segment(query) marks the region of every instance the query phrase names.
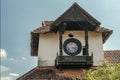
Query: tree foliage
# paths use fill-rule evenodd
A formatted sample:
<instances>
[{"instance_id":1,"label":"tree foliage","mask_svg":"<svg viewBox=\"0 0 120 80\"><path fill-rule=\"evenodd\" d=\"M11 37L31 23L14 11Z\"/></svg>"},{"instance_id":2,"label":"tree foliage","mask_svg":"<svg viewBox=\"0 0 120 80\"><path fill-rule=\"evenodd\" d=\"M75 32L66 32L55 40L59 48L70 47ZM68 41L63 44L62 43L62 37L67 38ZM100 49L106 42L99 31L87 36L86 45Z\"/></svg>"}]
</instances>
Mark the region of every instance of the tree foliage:
<instances>
[{"instance_id":1,"label":"tree foliage","mask_svg":"<svg viewBox=\"0 0 120 80\"><path fill-rule=\"evenodd\" d=\"M89 69L84 72L86 72L86 76L82 77L84 76L82 76L76 78L72 78L72 80L120 80L120 63L119 63L114 67L107 63L102 64L104 65L98 67L95 69Z\"/></svg>"},{"instance_id":2,"label":"tree foliage","mask_svg":"<svg viewBox=\"0 0 120 80\"><path fill-rule=\"evenodd\" d=\"M104 63L103 66L98 67L96 70L93 70L91 69L87 71L87 78L86 76L87 80L120 80L120 63L115 66L116 67L111 67L110 64L106 63Z\"/></svg>"}]
</instances>

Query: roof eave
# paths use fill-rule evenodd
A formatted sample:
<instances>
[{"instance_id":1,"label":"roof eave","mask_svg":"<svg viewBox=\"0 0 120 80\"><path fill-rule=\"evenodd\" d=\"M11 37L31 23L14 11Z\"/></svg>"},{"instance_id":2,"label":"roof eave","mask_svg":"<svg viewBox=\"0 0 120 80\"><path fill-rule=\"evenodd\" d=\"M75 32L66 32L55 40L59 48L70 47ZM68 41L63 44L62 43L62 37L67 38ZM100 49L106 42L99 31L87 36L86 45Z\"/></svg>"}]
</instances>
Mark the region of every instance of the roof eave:
<instances>
[{"instance_id":1,"label":"roof eave","mask_svg":"<svg viewBox=\"0 0 120 80\"><path fill-rule=\"evenodd\" d=\"M107 32L107 34L103 39L103 45L105 43L112 34L113 32L113 30L111 30Z\"/></svg>"}]
</instances>

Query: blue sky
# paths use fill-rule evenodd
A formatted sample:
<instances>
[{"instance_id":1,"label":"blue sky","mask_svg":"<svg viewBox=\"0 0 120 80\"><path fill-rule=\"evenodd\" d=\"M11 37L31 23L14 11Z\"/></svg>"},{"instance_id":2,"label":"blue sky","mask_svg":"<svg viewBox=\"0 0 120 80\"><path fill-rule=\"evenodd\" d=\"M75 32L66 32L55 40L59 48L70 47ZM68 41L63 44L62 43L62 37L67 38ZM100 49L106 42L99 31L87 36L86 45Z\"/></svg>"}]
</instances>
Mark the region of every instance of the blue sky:
<instances>
[{"instance_id":1,"label":"blue sky","mask_svg":"<svg viewBox=\"0 0 120 80\"><path fill-rule=\"evenodd\" d=\"M101 26L108 28L113 30L113 34L111 36L104 45L104 50L120 50L120 15L120 4L119 6L120 0L1 0L1 56L0 54L1 62L1 70L2 68L1 75L2 73L1 79L4 80L14 80L18 77L30 70L36 66L37 66L37 57L31 57L30 54L30 32L35 29L41 26L41 22L47 20L54 20L58 17L75 2L76 2L89 13L99 21L102 23Z\"/></svg>"}]
</instances>

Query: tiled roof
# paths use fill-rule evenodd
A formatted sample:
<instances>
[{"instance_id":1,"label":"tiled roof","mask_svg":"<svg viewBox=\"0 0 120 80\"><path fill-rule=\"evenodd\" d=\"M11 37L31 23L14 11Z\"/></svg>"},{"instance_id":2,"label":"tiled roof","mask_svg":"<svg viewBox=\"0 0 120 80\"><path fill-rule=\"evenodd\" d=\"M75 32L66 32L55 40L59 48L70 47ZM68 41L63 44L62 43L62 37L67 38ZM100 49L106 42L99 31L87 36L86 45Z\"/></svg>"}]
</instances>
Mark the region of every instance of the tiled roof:
<instances>
[{"instance_id":1,"label":"tiled roof","mask_svg":"<svg viewBox=\"0 0 120 80\"><path fill-rule=\"evenodd\" d=\"M55 21L43 21L42 24L42 26L49 26Z\"/></svg>"},{"instance_id":2,"label":"tiled roof","mask_svg":"<svg viewBox=\"0 0 120 80\"><path fill-rule=\"evenodd\" d=\"M120 50L108 50L104 51L105 62L107 62L111 64L112 66L116 66L117 63L120 63Z\"/></svg>"},{"instance_id":3,"label":"tiled roof","mask_svg":"<svg viewBox=\"0 0 120 80\"><path fill-rule=\"evenodd\" d=\"M42 27L40 27L32 31L32 33L45 33L50 32L50 25L54 22L52 21L42 21Z\"/></svg>"},{"instance_id":4,"label":"tiled roof","mask_svg":"<svg viewBox=\"0 0 120 80\"><path fill-rule=\"evenodd\" d=\"M43 21L42 23L42 27L40 27L32 31L32 33L49 33L51 28L50 25L55 21ZM102 34L103 39L103 43L105 43L108 38L109 38L113 31L104 27L98 27L96 30L96 32L101 32Z\"/></svg>"},{"instance_id":5,"label":"tiled roof","mask_svg":"<svg viewBox=\"0 0 120 80\"><path fill-rule=\"evenodd\" d=\"M38 67L36 67L27 73L17 79L18 80L36 80L40 79L43 80L41 79L52 80L71 80L73 78L81 77L85 77L86 75L85 76L86 72L85 69L82 69L78 68L80 69L76 68L68 69L63 69L63 71L61 71L56 68L52 66L42 67L36 66Z\"/></svg>"}]
</instances>

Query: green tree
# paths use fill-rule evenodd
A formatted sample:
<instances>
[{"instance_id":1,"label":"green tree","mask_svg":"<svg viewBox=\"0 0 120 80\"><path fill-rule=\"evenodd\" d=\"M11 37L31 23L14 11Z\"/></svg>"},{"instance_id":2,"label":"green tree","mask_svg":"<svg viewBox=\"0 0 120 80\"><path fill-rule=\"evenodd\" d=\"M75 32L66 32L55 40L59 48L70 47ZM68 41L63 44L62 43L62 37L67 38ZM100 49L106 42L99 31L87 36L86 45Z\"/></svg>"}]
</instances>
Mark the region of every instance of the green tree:
<instances>
[{"instance_id":1,"label":"green tree","mask_svg":"<svg viewBox=\"0 0 120 80\"><path fill-rule=\"evenodd\" d=\"M87 71L87 80L120 80L120 63L115 66L117 67L111 67L111 65L107 63L105 63L101 66L96 68L98 69L94 70L91 69Z\"/></svg>"}]
</instances>

